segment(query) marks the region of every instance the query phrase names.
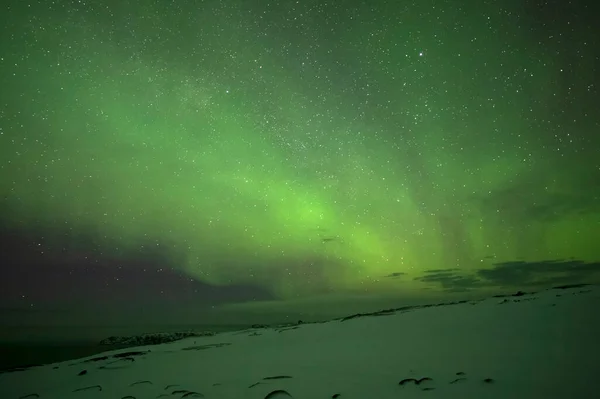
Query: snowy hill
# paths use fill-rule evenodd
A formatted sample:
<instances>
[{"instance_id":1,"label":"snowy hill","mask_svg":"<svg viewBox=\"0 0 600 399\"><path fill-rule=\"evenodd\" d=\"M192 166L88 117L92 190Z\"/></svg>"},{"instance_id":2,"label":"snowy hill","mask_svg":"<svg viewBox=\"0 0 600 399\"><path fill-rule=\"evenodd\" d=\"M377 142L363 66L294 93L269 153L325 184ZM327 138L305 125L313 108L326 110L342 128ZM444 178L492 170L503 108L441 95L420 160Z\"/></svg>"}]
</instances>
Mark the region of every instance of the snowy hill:
<instances>
[{"instance_id":1,"label":"snowy hill","mask_svg":"<svg viewBox=\"0 0 600 399\"><path fill-rule=\"evenodd\" d=\"M367 314L360 314L324 323L302 324L280 328L259 328L200 337L191 337L174 342L103 353L97 356L0 374L0 399L62 398L114 398L131 399L156 398L275 399L292 398L296 399L433 398L524 398L590 398L596 395L597 363L600 356L600 286L556 288L536 293L441 305L393 309Z\"/></svg>"}]
</instances>

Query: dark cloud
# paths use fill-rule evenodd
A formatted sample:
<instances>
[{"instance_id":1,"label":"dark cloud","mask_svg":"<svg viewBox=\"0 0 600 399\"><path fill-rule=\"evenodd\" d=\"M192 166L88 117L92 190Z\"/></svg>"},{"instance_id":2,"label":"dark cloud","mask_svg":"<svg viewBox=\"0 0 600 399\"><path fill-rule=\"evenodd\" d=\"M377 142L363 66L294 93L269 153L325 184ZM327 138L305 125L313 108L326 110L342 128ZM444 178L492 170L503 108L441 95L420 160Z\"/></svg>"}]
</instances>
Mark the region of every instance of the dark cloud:
<instances>
[{"instance_id":1,"label":"dark cloud","mask_svg":"<svg viewBox=\"0 0 600 399\"><path fill-rule=\"evenodd\" d=\"M514 288L527 286L538 287L577 283L600 277L600 262L592 262L588 263L576 259L560 260L546 260L534 262L516 261L497 263L491 268L477 270L473 273L462 272L458 269L436 270L426 271L424 275L414 279L424 283L439 283L446 291L466 291L483 287Z\"/></svg>"},{"instance_id":2,"label":"dark cloud","mask_svg":"<svg viewBox=\"0 0 600 399\"><path fill-rule=\"evenodd\" d=\"M442 273L459 271L461 269L455 268L451 268L447 269L434 269L426 270L425 273Z\"/></svg>"},{"instance_id":3,"label":"dark cloud","mask_svg":"<svg viewBox=\"0 0 600 399\"><path fill-rule=\"evenodd\" d=\"M439 283L445 290L455 292L460 291L464 291L475 288L482 285L478 279L474 276L465 275L456 269L450 269L446 270L432 270L426 271L424 276L415 278L415 280L425 283Z\"/></svg>"},{"instance_id":4,"label":"dark cloud","mask_svg":"<svg viewBox=\"0 0 600 399\"><path fill-rule=\"evenodd\" d=\"M394 272L389 274L385 276L383 277L385 278L395 278L400 277L406 275L406 273L402 272Z\"/></svg>"},{"instance_id":5,"label":"dark cloud","mask_svg":"<svg viewBox=\"0 0 600 399\"><path fill-rule=\"evenodd\" d=\"M526 285L544 285L558 283L570 283L583 280L590 277L594 274L600 272L600 262L587 263L582 260L545 260L534 262L517 261L498 263L491 269L481 269L477 271L478 277L495 285L505 286Z\"/></svg>"},{"instance_id":6,"label":"dark cloud","mask_svg":"<svg viewBox=\"0 0 600 399\"><path fill-rule=\"evenodd\" d=\"M181 303L192 304L200 307L235 302L273 299L267 290L247 284L234 284L219 286L196 280L175 269L126 264L119 266L107 264L91 265L64 265L56 263L44 263L37 266L13 264L11 269L3 269L0 274L0 302L12 304L19 303L54 304L102 304L137 303L150 305L155 302Z\"/></svg>"},{"instance_id":7,"label":"dark cloud","mask_svg":"<svg viewBox=\"0 0 600 399\"><path fill-rule=\"evenodd\" d=\"M91 244L92 238L86 238L82 244L60 246L47 244L41 237L30 237L4 231L0 236L0 306L8 308L19 308L31 305L50 307L58 305L73 306L134 304L149 305L160 302L175 304L181 303L201 307L229 303L273 299L273 295L265 289L254 285L241 283L235 284L216 285L191 278L178 268L182 261L181 257L167 248L155 245L146 245L143 250L118 254L105 252Z\"/></svg>"}]
</instances>

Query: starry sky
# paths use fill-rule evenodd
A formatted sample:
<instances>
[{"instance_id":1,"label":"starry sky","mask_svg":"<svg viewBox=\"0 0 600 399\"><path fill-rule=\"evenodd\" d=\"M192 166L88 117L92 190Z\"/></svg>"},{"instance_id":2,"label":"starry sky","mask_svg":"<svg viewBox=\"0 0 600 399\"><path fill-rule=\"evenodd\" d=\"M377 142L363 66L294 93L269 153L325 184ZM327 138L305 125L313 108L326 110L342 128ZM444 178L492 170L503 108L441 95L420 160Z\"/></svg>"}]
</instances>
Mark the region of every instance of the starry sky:
<instances>
[{"instance_id":1,"label":"starry sky","mask_svg":"<svg viewBox=\"0 0 600 399\"><path fill-rule=\"evenodd\" d=\"M600 118L597 111L600 41L591 3L534 0L478 1L232 1L9 1L2 4L0 55L0 306L11 311L93 306L119 307L131 303L211 308L239 305L314 301L325 306L328 298L420 297L428 293L478 292L594 280L600 267Z\"/></svg>"}]
</instances>

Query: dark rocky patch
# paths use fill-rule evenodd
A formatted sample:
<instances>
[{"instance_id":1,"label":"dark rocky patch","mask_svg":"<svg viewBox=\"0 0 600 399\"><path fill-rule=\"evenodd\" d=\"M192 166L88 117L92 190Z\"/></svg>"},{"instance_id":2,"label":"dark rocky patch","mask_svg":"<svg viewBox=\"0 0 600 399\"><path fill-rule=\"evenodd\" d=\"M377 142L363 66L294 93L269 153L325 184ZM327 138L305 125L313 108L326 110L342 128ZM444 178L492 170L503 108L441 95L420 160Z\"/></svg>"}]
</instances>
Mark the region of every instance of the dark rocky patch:
<instances>
[{"instance_id":1,"label":"dark rocky patch","mask_svg":"<svg viewBox=\"0 0 600 399\"><path fill-rule=\"evenodd\" d=\"M85 388L80 388L73 390L73 392L77 392L84 391L93 390L102 391L102 387L99 385L92 385L94 386L83 387Z\"/></svg>"},{"instance_id":2,"label":"dark rocky patch","mask_svg":"<svg viewBox=\"0 0 600 399\"><path fill-rule=\"evenodd\" d=\"M384 316L393 315L397 312L393 310L383 310L381 311L374 312L370 315L373 316Z\"/></svg>"},{"instance_id":3,"label":"dark rocky patch","mask_svg":"<svg viewBox=\"0 0 600 399\"><path fill-rule=\"evenodd\" d=\"M286 379L293 378L292 376L284 375L276 375L278 376L274 376L264 377L263 380L267 380L282 379Z\"/></svg>"},{"instance_id":4,"label":"dark rocky patch","mask_svg":"<svg viewBox=\"0 0 600 399\"><path fill-rule=\"evenodd\" d=\"M203 332L186 331L188 332L162 333L148 333L136 336L112 336L102 340L99 344L102 345L116 345L114 344L136 346L153 345L172 342L183 339L193 337L214 336L216 333L207 331Z\"/></svg>"},{"instance_id":5,"label":"dark rocky patch","mask_svg":"<svg viewBox=\"0 0 600 399\"><path fill-rule=\"evenodd\" d=\"M434 307L448 306L453 305L469 303L475 305L485 300L481 299L479 300L464 300L431 304L405 306L397 308L389 309L366 313L359 313L331 320L340 321L345 321L360 317L377 316L382 316L408 312L413 310ZM518 291L511 294L500 294L494 295L491 297L496 298L521 297L536 294L536 292L530 292ZM590 284L569 284L571 285L558 286L552 288L558 289L577 288L592 285ZM532 300L537 299L535 296L531 298L521 300ZM509 300L501 302L502 303L510 302ZM520 300L513 300L514 302L518 302ZM581 291L578 293L582 293L585 291Z\"/></svg>"},{"instance_id":6,"label":"dark rocky patch","mask_svg":"<svg viewBox=\"0 0 600 399\"><path fill-rule=\"evenodd\" d=\"M490 384L495 382L495 380L491 378L486 378L482 381L485 383Z\"/></svg>"},{"instance_id":7,"label":"dark rocky patch","mask_svg":"<svg viewBox=\"0 0 600 399\"><path fill-rule=\"evenodd\" d=\"M169 384L171 385L167 385L164 389L166 390L179 386L178 384Z\"/></svg>"},{"instance_id":8,"label":"dark rocky patch","mask_svg":"<svg viewBox=\"0 0 600 399\"><path fill-rule=\"evenodd\" d=\"M131 351L129 352L118 353L111 356L101 356L86 360L79 363L79 364L84 363L97 362L107 360L110 358L114 358L115 360L108 363L99 367L99 369L121 369L126 367L124 366L114 364L121 364L124 362L134 362L135 360L134 356L138 356L146 354L151 351ZM71 367L76 364L70 364Z\"/></svg>"},{"instance_id":9,"label":"dark rocky patch","mask_svg":"<svg viewBox=\"0 0 600 399\"><path fill-rule=\"evenodd\" d=\"M364 314L358 313L359 314L355 314L344 317L339 320L341 321L345 321L350 320L356 318L362 317L367 315L368 314Z\"/></svg>"},{"instance_id":10,"label":"dark rocky patch","mask_svg":"<svg viewBox=\"0 0 600 399\"><path fill-rule=\"evenodd\" d=\"M428 377L424 377L419 379L412 378L408 378L404 379L399 382L399 385L403 386L408 384L412 382L416 385L419 385L425 382L434 381L430 378Z\"/></svg>"},{"instance_id":11,"label":"dark rocky patch","mask_svg":"<svg viewBox=\"0 0 600 399\"><path fill-rule=\"evenodd\" d=\"M266 395L264 399L271 399L288 398L292 398L292 395L287 392L288 391L282 390L275 390Z\"/></svg>"},{"instance_id":12,"label":"dark rocky patch","mask_svg":"<svg viewBox=\"0 0 600 399\"><path fill-rule=\"evenodd\" d=\"M91 359L86 360L82 363L96 362L106 360L108 359L108 356L98 356L100 357L95 357Z\"/></svg>"},{"instance_id":13,"label":"dark rocky patch","mask_svg":"<svg viewBox=\"0 0 600 399\"><path fill-rule=\"evenodd\" d=\"M457 376L461 376L466 375L466 373L461 371L457 372L456 373Z\"/></svg>"},{"instance_id":14,"label":"dark rocky patch","mask_svg":"<svg viewBox=\"0 0 600 399\"><path fill-rule=\"evenodd\" d=\"M255 332L251 332L253 333L248 334L248 336L258 336L262 335L262 334Z\"/></svg>"},{"instance_id":15,"label":"dark rocky patch","mask_svg":"<svg viewBox=\"0 0 600 399\"><path fill-rule=\"evenodd\" d=\"M40 396L40 395L36 393L31 393L33 394L29 394L24 396L19 397L19 399L24 399L35 398L39 398Z\"/></svg>"},{"instance_id":16,"label":"dark rocky patch","mask_svg":"<svg viewBox=\"0 0 600 399\"><path fill-rule=\"evenodd\" d=\"M384 310L373 312L365 313L361 313L355 314L341 318L340 321L345 321L361 317L370 317L383 316L387 316L392 315L396 313L396 311L392 309L387 309L389 310Z\"/></svg>"},{"instance_id":17,"label":"dark rocky patch","mask_svg":"<svg viewBox=\"0 0 600 399\"><path fill-rule=\"evenodd\" d=\"M160 398L165 397L169 397L172 395L168 394L161 394L157 396L157 399Z\"/></svg>"},{"instance_id":18,"label":"dark rocky patch","mask_svg":"<svg viewBox=\"0 0 600 399\"><path fill-rule=\"evenodd\" d=\"M194 346L187 347L180 349L183 350L202 350L221 347L231 345L231 343L219 343L215 344L210 344Z\"/></svg>"},{"instance_id":19,"label":"dark rocky patch","mask_svg":"<svg viewBox=\"0 0 600 399\"><path fill-rule=\"evenodd\" d=\"M534 294L534 292L528 293L521 291L517 291L516 293L508 294L503 294L493 295L494 298L500 298L515 297L519 297L531 294Z\"/></svg>"},{"instance_id":20,"label":"dark rocky patch","mask_svg":"<svg viewBox=\"0 0 600 399\"><path fill-rule=\"evenodd\" d=\"M128 395L121 398L122 399L136 399L135 397L131 395Z\"/></svg>"},{"instance_id":21,"label":"dark rocky patch","mask_svg":"<svg viewBox=\"0 0 600 399\"><path fill-rule=\"evenodd\" d=\"M125 352L116 354L111 357L115 358L128 358L133 356L137 356L146 354L151 351L132 351L128 352Z\"/></svg>"},{"instance_id":22,"label":"dark rocky patch","mask_svg":"<svg viewBox=\"0 0 600 399\"><path fill-rule=\"evenodd\" d=\"M87 370L83 369L85 370L80 371L77 375L79 376L83 376L83 375L87 374Z\"/></svg>"},{"instance_id":23,"label":"dark rocky patch","mask_svg":"<svg viewBox=\"0 0 600 399\"><path fill-rule=\"evenodd\" d=\"M190 392L187 390L176 390L170 393L173 395L182 394L188 393L186 392Z\"/></svg>"},{"instance_id":24,"label":"dark rocky patch","mask_svg":"<svg viewBox=\"0 0 600 399\"><path fill-rule=\"evenodd\" d=\"M564 285L554 286L553 289L563 289L578 288L590 286L591 284L584 283L581 283L577 284L568 284Z\"/></svg>"},{"instance_id":25,"label":"dark rocky patch","mask_svg":"<svg viewBox=\"0 0 600 399\"><path fill-rule=\"evenodd\" d=\"M278 329L277 332L282 332L292 330L298 329L300 327L296 326L293 326L295 327L287 327Z\"/></svg>"},{"instance_id":26,"label":"dark rocky patch","mask_svg":"<svg viewBox=\"0 0 600 399\"><path fill-rule=\"evenodd\" d=\"M336 398L340 397L340 394L338 393L334 394L330 397L333 399L337 399Z\"/></svg>"},{"instance_id":27,"label":"dark rocky patch","mask_svg":"<svg viewBox=\"0 0 600 399\"><path fill-rule=\"evenodd\" d=\"M454 305L467 303L467 300L463 300L459 301L451 302L432 304L428 304L413 306L415 305L406 306L395 308L381 310L373 312L363 313L359 313L333 320L345 321L360 317L381 316L385 316L392 315L400 313L404 313L418 309L422 309L432 307L436 307Z\"/></svg>"},{"instance_id":28,"label":"dark rocky patch","mask_svg":"<svg viewBox=\"0 0 600 399\"><path fill-rule=\"evenodd\" d=\"M137 381L129 385L132 386L144 384L152 384L152 382L148 380L140 380L142 381Z\"/></svg>"},{"instance_id":29,"label":"dark rocky patch","mask_svg":"<svg viewBox=\"0 0 600 399\"><path fill-rule=\"evenodd\" d=\"M458 378L453 380L448 384L455 384L461 382L466 381L466 378L462 377L464 378Z\"/></svg>"},{"instance_id":30,"label":"dark rocky patch","mask_svg":"<svg viewBox=\"0 0 600 399\"><path fill-rule=\"evenodd\" d=\"M53 369L57 369L60 367L58 366L54 366Z\"/></svg>"},{"instance_id":31,"label":"dark rocky patch","mask_svg":"<svg viewBox=\"0 0 600 399\"><path fill-rule=\"evenodd\" d=\"M504 299L500 302L497 304L502 304L511 302L516 303L523 301L532 301L538 299L537 297L529 297L527 298L517 299L513 299L511 300L506 298Z\"/></svg>"},{"instance_id":32,"label":"dark rocky patch","mask_svg":"<svg viewBox=\"0 0 600 399\"><path fill-rule=\"evenodd\" d=\"M421 391L430 391L436 389L432 387L426 387L421 389L423 390Z\"/></svg>"}]
</instances>

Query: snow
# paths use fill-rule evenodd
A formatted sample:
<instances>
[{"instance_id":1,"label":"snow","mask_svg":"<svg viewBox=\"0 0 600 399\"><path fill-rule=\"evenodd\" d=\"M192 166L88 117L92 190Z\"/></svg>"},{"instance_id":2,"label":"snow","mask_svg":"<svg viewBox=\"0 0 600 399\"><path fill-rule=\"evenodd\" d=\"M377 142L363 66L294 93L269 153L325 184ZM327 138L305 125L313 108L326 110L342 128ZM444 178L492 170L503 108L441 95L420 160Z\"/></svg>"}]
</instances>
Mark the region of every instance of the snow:
<instances>
[{"instance_id":1,"label":"snow","mask_svg":"<svg viewBox=\"0 0 600 399\"><path fill-rule=\"evenodd\" d=\"M600 286L587 286L562 289L553 289L530 294L384 312L315 324L304 324L279 328L259 328L200 337L192 337L169 343L118 350L86 358L0 374L0 398L91 398L191 398L306 399L423 398L587 398L596 397L597 362L600 355Z\"/></svg>"}]
</instances>

